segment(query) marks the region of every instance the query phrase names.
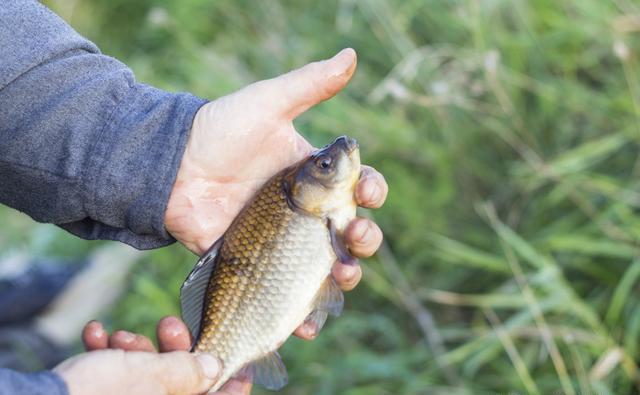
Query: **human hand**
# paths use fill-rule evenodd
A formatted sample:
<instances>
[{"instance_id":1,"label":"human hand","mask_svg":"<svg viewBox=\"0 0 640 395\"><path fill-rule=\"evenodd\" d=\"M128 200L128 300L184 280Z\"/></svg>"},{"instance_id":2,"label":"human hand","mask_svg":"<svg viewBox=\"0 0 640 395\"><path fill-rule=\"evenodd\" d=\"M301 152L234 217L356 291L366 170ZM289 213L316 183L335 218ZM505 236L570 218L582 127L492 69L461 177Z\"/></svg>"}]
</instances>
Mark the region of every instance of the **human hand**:
<instances>
[{"instance_id":1,"label":"human hand","mask_svg":"<svg viewBox=\"0 0 640 395\"><path fill-rule=\"evenodd\" d=\"M236 92L207 103L196 114L189 139L165 213L165 224L167 231L196 254L201 255L222 235L245 204L268 179L282 169L308 156L313 148L294 128L293 120L311 107L334 96L349 82L356 68L356 53L351 49L345 49L331 59L313 63L273 79L256 82ZM345 242L355 257L367 257L376 252L382 240L382 233L379 227L369 219L357 218L350 223L345 232ZM376 208L383 204L388 188L383 176L371 167L363 166L361 178L356 188L356 200L361 207ZM337 262L332 270L333 277L343 290L354 289L363 274L359 265L345 265ZM307 324L298 328L294 334L307 339L315 337L317 330Z\"/></svg>"},{"instance_id":2,"label":"human hand","mask_svg":"<svg viewBox=\"0 0 640 395\"><path fill-rule=\"evenodd\" d=\"M150 339L144 336L120 330L109 335L100 322L92 321L83 327L82 340L86 350L91 351L111 349L127 352L136 352L155 353L156 349ZM191 344L191 338L187 326L179 319L171 315L160 320L156 329L156 334L160 353L171 353L189 351ZM213 395L250 395L252 383L244 380L231 379L218 391Z\"/></svg>"},{"instance_id":3,"label":"human hand","mask_svg":"<svg viewBox=\"0 0 640 395\"><path fill-rule=\"evenodd\" d=\"M65 382L71 395L100 395L123 394L127 395L198 394L204 393L216 383L221 372L221 363L209 354L194 355L186 351L173 351L160 354L152 352L135 350L131 349L101 349L81 354L62 362L54 370ZM97 323L90 323L87 327L91 326L95 327ZM141 348L148 348L150 342ZM96 349L106 347L90 347Z\"/></svg>"}]
</instances>

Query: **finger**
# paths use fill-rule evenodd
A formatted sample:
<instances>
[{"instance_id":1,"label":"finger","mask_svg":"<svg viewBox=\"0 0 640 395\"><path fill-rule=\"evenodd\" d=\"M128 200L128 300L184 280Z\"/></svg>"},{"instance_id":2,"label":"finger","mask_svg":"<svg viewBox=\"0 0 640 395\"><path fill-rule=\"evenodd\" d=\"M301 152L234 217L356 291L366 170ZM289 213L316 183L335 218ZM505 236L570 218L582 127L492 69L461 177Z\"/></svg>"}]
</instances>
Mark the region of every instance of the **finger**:
<instances>
[{"instance_id":1,"label":"finger","mask_svg":"<svg viewBox=\"0 0 640 395\"><path fill-rule=\"evenodd\" d=\"M383 237L381 229L371 220L363 218L356 218L348 224L344 234L345 241L352 255L363 258L369 257L375 253L382 243Z\"/></svg>"},{"instance_id":2,"label":"finger","mask_svg":"<svg viewBox=\"0 0 640 395\"><path fill-rule=\"evenodd\" d=\"M258 89L259 97L264 98L264 105L268 105L278 113L290 119L295 118L312 106L332 97L345 87L351 78L356 68L357 58L355 51L350 48L346 48L330 59L311 63L273 79L264 81L254 84L251 88ZM283 94L277 95L273 93L281 92Z\"/></svg>"},{"instance_id":3,"label":"finger","mask_svg":"<svg viewBox=\"0 0 640 395\"><path fill-rule=\"evenodd\" d=\"M191 347L191 339L189 331L185 324L179 319L173 316L167 316L159 321L156 331L160 352L183 351L188 351Z\"/></svg>"},{"instance_id":4,"label":"finger","mask_svg":"<svg viewBox=\"0 0 640 395\"><path fill-rule=\"evenodd\" d=\"M305 340L312 340L316 338L318 334L318 329L316 325L312 323L308 322L304 322L304 323L297 327L293 334L298 337Z\"/></svg>"},{"instance_id":5,"label":"finger","mask_svg":"<svg viewBox=\"0 0 640 395\"><path fill-rule=\"evenodd\" d=\"M113 333L109 338L109 348L115 349L119 349L127 351L137 351L154 352L156 351L150 339L144 336L135 334L124 330L120 330Z\"/></svg>"},{"instance_id":6,"label":"finger","mask_svg":"<svg viewBox=\"0 0 640 395\"><path fill-rule=\"evenodd\" d=\"M252 387L252 382L248 380L231 379L223 385L219 391L213 395L250 395Z\"/></svg>"},{"instance_id":7,"label":"finger","mask_svg":"<svg viewBox=\"0 0 640 395\"><path fill-rule=\"evenodd\" d=\"M338 261L332 266L332 274L336 282L340 288L344 291L349 291L356 287L362 277L362 270L359 264L344 264Z\"/></svg>"},{"instance_id":8,"label":"finger","mask_svg":"<svg viewBox=\"0 0 640 395\"><path fill-rule=\"evenodd\" d=\"M81 337L83 343L86 350L89 351L104 349L108 348L108 342L109 338L108 334L101 323L94 320L87 323L83 329Z\"/></svg>"},{"instance_id":9,"label":"finger","mask_svg":"<svg viewBox=\"0 0 640 395\"><path fill-rule=\"evenodd\" d=\"M172 352L157 354L143 353L128 353L139 359L145 366L145 370L153 375L164 388L166 393L171 394L198 394L208 391L216 382L219 378L222 369L222 365L216 358L209 354L202 354L196 355L183 351L176 351Z\"/></svg>"},{"instance_id":10,"label":"finger","mask_svg":"<svg viewBox=\"0 0 640 395\"><path fill-rule=\"evenodd\" d=\"M388 186L383 175L370 166L364 166L363 164L360 179L357 184L355 193L356 201L360 206L370 208L377 208L381 207L386 199L388 192Z\"/></svg>"}]
</instances>

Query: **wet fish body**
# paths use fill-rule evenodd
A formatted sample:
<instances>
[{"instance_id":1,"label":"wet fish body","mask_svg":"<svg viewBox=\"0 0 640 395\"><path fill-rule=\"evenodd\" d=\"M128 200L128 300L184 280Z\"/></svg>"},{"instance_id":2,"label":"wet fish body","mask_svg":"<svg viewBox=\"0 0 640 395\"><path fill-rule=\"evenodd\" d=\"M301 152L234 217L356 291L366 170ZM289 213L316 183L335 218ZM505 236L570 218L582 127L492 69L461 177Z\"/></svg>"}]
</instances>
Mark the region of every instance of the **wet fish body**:
<instances>
[{"instance_id":1,"label":"wet fish body","mask_svg":"<svg viewBox=\"0 0 640 395\"><path fill-rule=\"evenodd\" d=\"M181 289L182 315L194 338L193 351L197 353L210 352L224 362L221 384L236 374L250 376L253 381L271 389L279 389L287 383L286 370L276 350L304 320L311 321L321 328L328 314L340 315L344 298L330 275L331 268L336 259L350 260L340 236L346 225L355 215L354 188L360 172L359 154L354 140L342 137L295 166L284 170L267 182L238 216L227 231L198 262Z\"/></svg>"}]
</instances>

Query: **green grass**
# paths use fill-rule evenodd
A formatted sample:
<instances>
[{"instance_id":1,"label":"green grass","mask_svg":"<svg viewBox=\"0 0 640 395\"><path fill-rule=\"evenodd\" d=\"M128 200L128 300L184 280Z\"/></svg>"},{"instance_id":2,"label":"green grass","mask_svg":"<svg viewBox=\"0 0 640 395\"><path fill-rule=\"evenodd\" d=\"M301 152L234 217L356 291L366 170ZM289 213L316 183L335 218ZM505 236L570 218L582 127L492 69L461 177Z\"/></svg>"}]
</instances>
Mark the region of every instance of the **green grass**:
<instances>
[{"instance_id":1,"label":"green grass","mask_svg":"<svg viewBox=\"0 0 640 395\"><path fill-rule=\"evenodd\" d=\"M363 160L383 171L391 187L387 205L372 214L385 232L385 245L378 256L367 261L363 284L347 296L345 315L328 323L318 339L310 343L291 338L282 354L292 379L284 394L467 394L504 393L626 394L640 391L639 305L640 169L640 81L637 52L640 48L640 6L629 0L506 1L362 0L277 2L186 0L131 1L119 0L51 0L46 2L103 50L134 68L139 80L171 90L185 90L212 99L259 79L268 78L351 45L359 52L359 70L349 87L338 97L310 111L296 122L297 128L315 144L322 144L345 132L360 140ZM107 318L110 325L150 333L157 318L178 311L178 289L195 258L176 246L149 253L130 278L129 290ZM0 247L25 246L38 252L81 253L93 246L45 226L31 226L19 213L3 213Z\"/></svg>"}]
</instances>

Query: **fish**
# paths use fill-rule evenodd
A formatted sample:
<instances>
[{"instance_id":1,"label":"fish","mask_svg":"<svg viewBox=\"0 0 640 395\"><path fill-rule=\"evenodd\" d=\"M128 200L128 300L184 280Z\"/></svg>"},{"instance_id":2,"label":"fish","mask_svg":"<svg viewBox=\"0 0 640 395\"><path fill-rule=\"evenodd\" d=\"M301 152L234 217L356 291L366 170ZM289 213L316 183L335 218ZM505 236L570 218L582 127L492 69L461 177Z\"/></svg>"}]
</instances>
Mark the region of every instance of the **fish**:
<instances>
[{"instance_id":1,"label":"fish","mask_svg":"<svg viewBox=\"0 0 640 395\"><path fill-rule=\"evenodd\" d=\"M355 139L342 135L330 144L313 152L308 157L276 174L263 185L241 211L226 231L198 261L181 287L180 296L182 316L191 333L193 340L191 351L195 353L210 353L222 361L223 367L219 382L209 390L214 391L232 377L250 378L253 382L271 390L282 389L288 382L286 369L277 350L301 323L307 322L321 329L329 315L337 316L342 313L344 296L331 275L331 268L336 260L349 264L355 262L344 242L344 231L356 213L355 188L361 172L359 147Z\"/></svg>"}]
</instances>

